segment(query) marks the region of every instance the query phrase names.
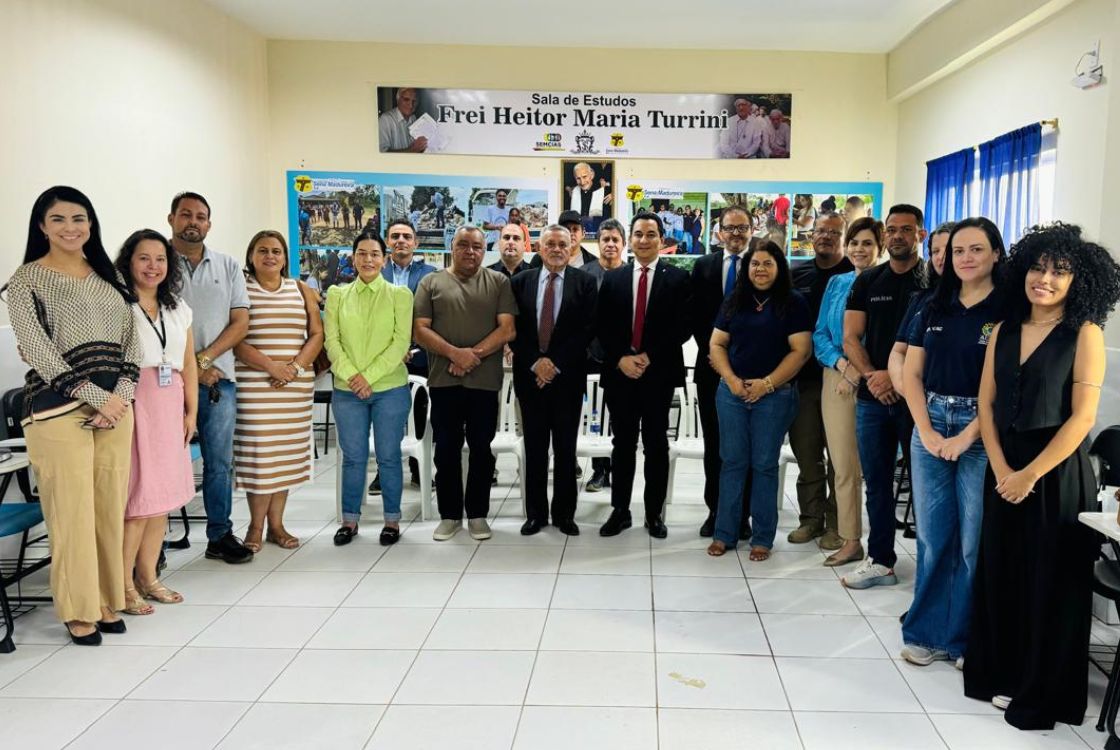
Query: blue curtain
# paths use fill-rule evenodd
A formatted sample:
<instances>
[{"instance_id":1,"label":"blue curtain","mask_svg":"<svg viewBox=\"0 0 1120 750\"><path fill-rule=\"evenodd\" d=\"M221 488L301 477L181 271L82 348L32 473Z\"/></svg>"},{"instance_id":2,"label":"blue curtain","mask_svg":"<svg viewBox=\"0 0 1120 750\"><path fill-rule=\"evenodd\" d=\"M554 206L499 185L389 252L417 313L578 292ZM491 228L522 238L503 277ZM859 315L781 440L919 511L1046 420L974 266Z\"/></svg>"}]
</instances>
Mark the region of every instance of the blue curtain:
<instances>
[{"instance_id":1,"label":"blue curtain","mask_svg":"<svg viewBox=\"0 0 1120 750\"><path fill-rule=\"evenodd\" d=\"M1010 132L980 145L981 214L991 218L1001 230L1005 243L1009 246L1020 238L1026 229L1038 222L1039 210L1038 170L1041 150L1041 125L1036 123Z\"/></svg>"},{"instance_id":2,"label":"blue curtain","mask_svg":"<svg viewBox=\"0 0 1120 750\"><path fill-rule=\"evenodd\" d=\"M927 162L927 177L925 207L925 225L931 232L943 222L960 220L968 216L970 211L970 191L973 180L975 163L974 149L968 148Z\"/></svg>"}]
</instances>

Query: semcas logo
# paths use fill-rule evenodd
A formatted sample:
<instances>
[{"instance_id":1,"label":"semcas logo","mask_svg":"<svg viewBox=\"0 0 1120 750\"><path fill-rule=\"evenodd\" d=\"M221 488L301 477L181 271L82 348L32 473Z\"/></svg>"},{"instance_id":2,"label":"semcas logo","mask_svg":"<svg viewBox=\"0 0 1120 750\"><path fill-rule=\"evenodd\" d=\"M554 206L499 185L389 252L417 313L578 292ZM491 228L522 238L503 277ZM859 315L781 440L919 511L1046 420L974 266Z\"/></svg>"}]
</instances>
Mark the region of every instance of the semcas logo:
<instances>
[{"instance_id":1,"label":"semcas logo","mask_svg":"<svg viewBox=\"0 0 1120 750\"><path fill-rule=\"evenodd\" d=\"M544 133L541 139L534 144L533 151L563 151L562 133Z\"/></svg>"}]
</instances>

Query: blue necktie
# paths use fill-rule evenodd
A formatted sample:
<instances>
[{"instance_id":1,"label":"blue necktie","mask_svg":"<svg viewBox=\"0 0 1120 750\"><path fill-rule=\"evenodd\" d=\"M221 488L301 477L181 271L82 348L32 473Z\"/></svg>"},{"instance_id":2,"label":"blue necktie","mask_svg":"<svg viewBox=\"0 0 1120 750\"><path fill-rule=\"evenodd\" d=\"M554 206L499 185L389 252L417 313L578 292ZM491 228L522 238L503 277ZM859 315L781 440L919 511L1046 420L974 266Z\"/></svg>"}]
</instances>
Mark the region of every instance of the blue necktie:
<instances>
[{"instance_id":1,"label":"blue necktie","mask_svg":"<svg viewBox=\"0 0 1120 750\"><path fill-rule=\"evenodd\" d=\"M735 285L736 277L737 263L740 257L736 255L732 255L730 258L730 264L724 288L724 293L725 297L733 291Z\"/></svg>"}]
</instances>

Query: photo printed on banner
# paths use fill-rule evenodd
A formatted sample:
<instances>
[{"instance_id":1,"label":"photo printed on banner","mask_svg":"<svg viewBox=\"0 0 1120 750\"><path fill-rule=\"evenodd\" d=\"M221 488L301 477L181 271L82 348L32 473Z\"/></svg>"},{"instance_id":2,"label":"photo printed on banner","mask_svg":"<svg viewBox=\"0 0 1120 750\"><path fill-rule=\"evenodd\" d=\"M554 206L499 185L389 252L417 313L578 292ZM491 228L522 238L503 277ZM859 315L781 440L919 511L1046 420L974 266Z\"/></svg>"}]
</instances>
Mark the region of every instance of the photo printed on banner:
<instances>
[{"instance_id":1,"label":"photo printed on banner","mask_svg":"<svg viewBox=\"0 0 1120 750\"><path fill-rule=\"evenodd\" d=\"M315 178L306 174L297 174L292 180L292 188L296 195L298 235L294 243L299 262L300 277L312 288L324 294L331 285L352 281L355 276L351 255L353 241L363 229L372 229L381 235L381 224L379 190L377 185L342 177Z\"/></svg>"},{"instance_id":2,"label":"photo printed on banner","mask_svg":"<svg viewBox=\"0 0 1120 750\"><path fill-rule=\"evenodd\" d=\"M666 190L643 192L640 199L631 201L631 213L650 212L657 214L661 219L665 232L662 254L705 254L705 239L704 224L707 207L707 194L702 192L690 192Z\"/></svg>"},{"instance_id":3,"label":"photo printed on banner","mask_svg":"<svg viewBox=\"0 0 1120 750\"><path fill-rule=\"evenodd\" d=\"M563 199L564 210L579 212L585 236L589 239L596 239L600 222L614 216L614 161L566 159L561 161L561 195Z\"/></svg>"},{"instance_id":4,"label":"photo printed on banner","mask_svg":"<svg viewBox=\"0 0 1120 750\"><path fill-rule=\"evenodd\" d=\"M847 224L863 216L873 216L878 207L874 205L874 197L868 194L826 193L820 194L798 193L793 196L791 209L790 236L790 255L794 258L808 258L814 255L812 234L815 221L821 213L836 213L844 216Z\"/></svg>"},{"instance_id":5,"label":"photo printed on banner","mask_svg":"<svg viewBox=\"0 0 1120 750\"><path fill-rule=\"evenodd\" d=\"M501 229L506 224L512 222L524 225L529 231L531 242L538 236L541 229L547 226L549 220L548 199L548 191L511 187L479 187L471 190L469 202L469 211L470 223L485 230L488 251L497 240Z\"/></svg>"},{"instance_id":6,"label":"photo printed on banner","mask_svg":"<svg viewBox=\"0 0 1120 750\"><path fill-rule=\"evenodd\" d=\"M710 198L710 206L711 216L709 225L714 249L722 249L722 242L719 236L719 227L723 209L729 206L740 206L746 209L750 217L752 238L763 237L773 242L785 251L787 247L787 231L790 200L788 196L778 193L732 193L711 193Z\"/></svg>"},{"instance_id":7,"label":"photo printed on banner","mask_svg":"<svg viewBox=\"0 0 1120 750\"><path fill-rule=\"evenodd\" d=\"M443 252L450 248L450 240L456 229L467 221L468 189L459 187L423 185L386 185L383 189L383 203L388 221L405 218L413 225L417 234L419 252Z\"/></svg>"}]
</instances>

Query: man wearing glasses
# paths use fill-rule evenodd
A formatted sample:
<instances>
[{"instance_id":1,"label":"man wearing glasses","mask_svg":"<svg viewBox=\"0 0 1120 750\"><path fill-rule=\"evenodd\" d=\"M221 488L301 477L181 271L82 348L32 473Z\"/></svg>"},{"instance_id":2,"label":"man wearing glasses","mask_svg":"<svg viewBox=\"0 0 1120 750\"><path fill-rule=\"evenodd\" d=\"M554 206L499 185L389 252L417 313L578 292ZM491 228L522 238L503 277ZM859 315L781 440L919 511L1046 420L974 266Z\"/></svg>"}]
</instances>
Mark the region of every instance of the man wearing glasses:
<instances>
[{"instance_id":1,"label":"man wearing glasses","mask_svg":"<svg viewBox=\"0 0 1120 750\"><path fill-rule=\"evenodd\" d=\"M748 211L742 206L733 205L722 209L718 233L722 246L722 251L705 255L697 260L690 275L691 296L698 313L692 318L692 333L697 345L697 355L694 368L694 382L696 386L698 407L704 439L704 497L709 516L703 523L699 532L702 537L713 536L719 492L719 478L721 467L719 429L715 401L719 378L709 362L709 345L714 322L727 293L734 287L737 277L744 272L739 263L750 238L752 227ZM750 481L744 487L741 539L750 538Z\"/></svg>"},{"instance_id":2,"label":"man wearing glasses","mask_svg":"<svg viewBox=\"0 0 1120 750\"><path fill-rule=\"evenodd\" d=\"M799 466L797 493L800 516L799 527L789 534L788 539L793 544L807 543L820 536L819 546L824 550L836 550L842 546L843 540L837 532L837 512L834 483L834 470L828 456L821 405L821 395L823 380L822 368L815 358L810 358L798 374L799 408L789 432L790 445ZM853 271L855 266L844 256L843 237L846 226L844 218L836 212L823 212L816 218L812 238L814 257L793 266L791 272L793 287L808 300L813 322L818 318L826 285L833 276Z\"/></svg>"}]
</instances>

